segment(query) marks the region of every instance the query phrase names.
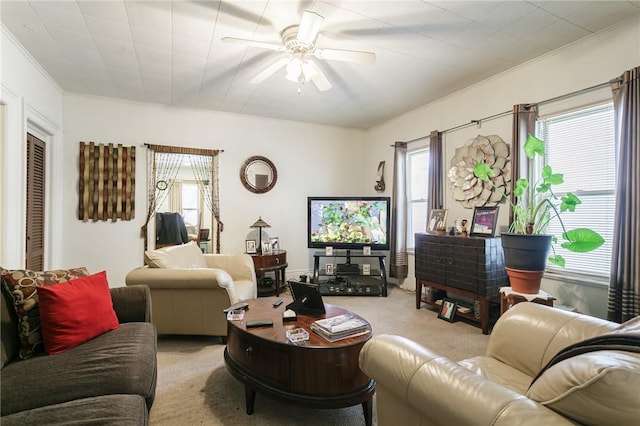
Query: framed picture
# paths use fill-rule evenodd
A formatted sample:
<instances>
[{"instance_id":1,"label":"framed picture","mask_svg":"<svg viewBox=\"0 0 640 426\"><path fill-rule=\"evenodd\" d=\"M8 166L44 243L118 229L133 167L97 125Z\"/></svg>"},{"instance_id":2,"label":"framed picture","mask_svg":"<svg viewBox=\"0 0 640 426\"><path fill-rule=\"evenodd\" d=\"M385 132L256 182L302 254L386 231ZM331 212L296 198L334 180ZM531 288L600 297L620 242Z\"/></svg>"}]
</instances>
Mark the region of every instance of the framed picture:
<instances>
[{"instance_id":1,"label":"framed picture","mask_svg":"<svg viewBox=\"0 0 640 426\"><path fill-rule=\"evenodd\" d=\"M370 275L371 273L371 268L370 264L363 264L362 267L362 275Z\"/></svg>"},{"instance_id":2,"label":"framed picture","mask_svg":"<svg viewBox=\"0 0 640 426\"><path fill-rule=\"evenodd\" d=\"M326 275L333 275L334 267L335 266L331 263L327 263L325 267L325 271Z\"/></svg>"},{"instance_id":3,"label":"framed picture","mask_svg":"<svg viewBox=\"0 0 640 426\"><path fill-rule=\"evenodd\" d=\"M246 253L249 254L254 254L257 252L256 247L256 241L254 240L247 240L245 241L246 249Z\"/></svg>"},{"instance_id":4,"label":"framed picture","mask_svg":"<svg viewBox=\"0 0 640 426\"><path fill-rule=\"evenodd\" d=\"M333 247L331 246L326 246L325 249L325 255L328 256L332 256L333 254Z\"/></svg>"},{"instance_id":5,"label":"framed picture","mask_svg":"<svg viewBox=\"0 0 640 426\"><path fill-rule=\"evenodd\" d=\"M363 249L363 255L368 256L372 255L371 254L371 246L364 246Z\"/></svg>"},{"instance_id":6,"label":"framed picture","mask_svg":"<svg viewBox=\"0 0 640 426\"><path fill-rule=\"evenodd\" d=\"M262 243L261 252L263 255L266 254L271 254L271 246L270 242L266 241L263 241Z\"/></svg>"},{"instance_id":7,"label":"framed picture","mask_svg":"<svg viewBox=\"0 0 640 426\"><path fill-rule=\"evenodd\" d=\"M457 310L457 301L448 299L444 298L446 299L442 299L442 304L439 311L438 318L443 319L452 323Z\"/></svg>"},{"instance_id":8,"label":"framed picture","mask_svg":"<svg viewBox=\"0 0 640 426\"><path fill-rule=\"evenodd\" d=\"M427 232L432 233L436 233L437 229L446 229L446 221L448 210L446 209L432 209L430 212L429 219L427 223Z\"/></svg>"},{"instance_id":9,"label":"framed picture","mask_svg":"<svg viewBox=\"0 0 640 426\"><path fill-rule=\"evenodd\" d=\"M280 251L279 250L279 237L270 237L269 242L271 247L271 251L274 252Z\"/></svg>"},{"instance_id":10,"label":"framed picture","mask_svg":"<svg viewBox=\"0 0 640 426\"><path fill-rule=\"evenodd\" d=\"M475 207L471 228L470 235L475 236L494 237L497 221L499 206L493 207Z\"/></svg>"}]
</instances>

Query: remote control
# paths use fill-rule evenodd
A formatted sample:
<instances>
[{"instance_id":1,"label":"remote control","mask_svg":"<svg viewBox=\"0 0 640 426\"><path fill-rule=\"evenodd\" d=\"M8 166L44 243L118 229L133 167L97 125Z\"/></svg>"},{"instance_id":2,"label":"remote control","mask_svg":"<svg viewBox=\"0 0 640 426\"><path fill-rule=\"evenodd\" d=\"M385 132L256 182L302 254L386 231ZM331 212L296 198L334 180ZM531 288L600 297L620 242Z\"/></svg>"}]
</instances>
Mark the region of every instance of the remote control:
<instances>
[{"instance_id":1,"label":"remote control","mask_svg":"<svg viewBox=\"0 0 640 426\"><path fill-rule=\"evenodd\" d=\"M249 328L256 327L269 326L273 326L273 321L269 319L266 319L262 320L251 320L246 322L246 327Z\"/></svg>"},{"instance_id":2,"label":"remote control","mask_svg":"<svg viewBox=\"0 0 640 426\"><path fill-rule=\"evenodd\" d=\"M234 304L223 310L224 313L228 313L229 311L238 310L246 310L249 308L249 304L245 302L238 302Z\"/></svg>"},{"instance_id":3,"label":"remote control","mask_svg":"<svg viewBox=\"0 0 640 426\"><path fill-rule=\"evenodd\" d=\"M276 300L273 304L274 309L275 308L279 306L283 303L283 300L281 299Z\"/></svg>"}]
</instances>

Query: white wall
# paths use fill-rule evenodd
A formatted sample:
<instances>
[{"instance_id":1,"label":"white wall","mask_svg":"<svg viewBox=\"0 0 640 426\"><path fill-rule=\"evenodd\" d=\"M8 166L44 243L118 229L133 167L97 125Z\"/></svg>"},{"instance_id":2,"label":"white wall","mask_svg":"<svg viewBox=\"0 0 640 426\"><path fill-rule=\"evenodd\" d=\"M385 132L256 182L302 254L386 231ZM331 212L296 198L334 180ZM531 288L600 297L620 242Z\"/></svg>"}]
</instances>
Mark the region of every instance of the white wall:
<instances>
[{"instance_id":1,"label":"white wall","mask_svg":"<svg viewBox=\"0 0 640 426\"><path fill-rule=\"evenodd\" d=\"M0 219L0 266L8 268L24 268L25 258L26 166L26 135L28 131L46 142L46 154L48 163L56 164L60 158L62 145L62 91L4 27L0 23L0 100L3 115L0 140L0 205L2 212ZM60 168L48 167L46 171L47 186L45 223L49 231L45 243L45 267L56 265L61 252L60 227L55 225L59 222L61 208L54 190L60 186Z\"/></svg>"},{"instance_id":2,"label":"white wall","mask_svg":"<svg viewBox=\"0 0 640 426\"><path fill-rule=\"evenodd\" d=\"M393 153L388 144L396 140L409 140L428 135L432 129L444 130L479 119L510 110L514 104L538 102L603 83L640 64L640 18L635 18L627 22L541 57L389 121L369 130L366 135L367 143L374 147L375 158L369 157L365 168L370 169L381 160L385 160L392 165ZM606 287L586 286L545 281L542 287L559 298L559 303L576 307L581 311L600 317L606 317ZM486 135L495 133L511 144L511 117L506 117L483 123L480 129L473 126L445 135L445 174L456 148L478 134ZM451 192L447 187L445 208L449 209L448 227L461 215L472 216L472 211L464 209L452 199ZM507 207L501 207L500 224L506 224ZM411 271L412 277L406 281L405 286L415 288L415 277ZM410 257L410 268L413 272L414 261Z\"/></svg>"},{"instance_id":3,"label":"white wall","mask_svg":"<svg viewBox=\"0 0 640 426\"><path fill-rule=\"evenodd\" d=\"M64 138L64 153L61 167L64 177L62 199L64 214L61 222L64 249L62 265L85 265L92 271L107 270L112 286L123 285L126 273L143 263L143 241L138 235L146 215L146 149L141 144L148 143L224 150L220 157L220 192L224 229L221 240L222 253L244 252L245 237L252 231L249 227L260 216L272 226L267 231L270 236L279 236L281 249L287 250L288 265L287 275L294 276L311 271L311 253L306 246L306 197L310 195L360 195L376 179L364 175L364 131L202 110L175 108L66 93L63 98ZM112 222L82 222L76 219L78 174L78 145L80 141L102 143L121 143L126 146L136 146L136 197L135 220ZM251 155L262 155L270 159L277 168L278 180L274 189L265 194L252 194L242 186L239 176L241 164Z\"/></svg>"}]
</instances>

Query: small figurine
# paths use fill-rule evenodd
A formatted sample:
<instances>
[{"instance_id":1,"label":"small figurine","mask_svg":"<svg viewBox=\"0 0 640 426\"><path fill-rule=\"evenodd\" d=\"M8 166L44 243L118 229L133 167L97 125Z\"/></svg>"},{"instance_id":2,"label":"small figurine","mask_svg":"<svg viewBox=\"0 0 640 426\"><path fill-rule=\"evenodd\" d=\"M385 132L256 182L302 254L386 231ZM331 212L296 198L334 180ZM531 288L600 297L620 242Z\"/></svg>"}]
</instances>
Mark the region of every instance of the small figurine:
<instances>
[{"instance_id":1,"label":"small figurine","mask_svg":"<svg viewBox=\"0 0 640 426\"><path fill-rule=\"evenodd\" d=\"M462 237L466 237L468 236L467 225L467 219L462 219L460 223L461 223L461 227L460 225L461 231L461 235Z\"/></svg>"}]
</instances>

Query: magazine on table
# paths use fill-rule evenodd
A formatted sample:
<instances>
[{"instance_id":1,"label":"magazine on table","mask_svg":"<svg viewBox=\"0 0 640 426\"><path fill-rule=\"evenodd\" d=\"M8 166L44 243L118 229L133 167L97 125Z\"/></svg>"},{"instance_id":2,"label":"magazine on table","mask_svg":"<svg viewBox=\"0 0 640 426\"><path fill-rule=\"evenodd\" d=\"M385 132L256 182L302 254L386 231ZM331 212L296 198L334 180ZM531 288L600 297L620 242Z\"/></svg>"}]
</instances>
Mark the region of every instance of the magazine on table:
<instances>
[{"instance_id":1,"label":"magazine on table","mask_svg":"<svg viewBox=\"0 0 640 426\"><path fill-rule=\"evenodd\" d=\"M347 338L369 333L370 331L368 323L362 319L352 314L345 314L334 317L314 321L310 326L311 330L322 336L329 341L333 342Z\"/></svg>"},{"instance_id":2,"label":"magazine on table","mask_svg":"<svg viewBox=\"0 0 640 426\"><path fill-rule=\"evenodd\" d=\"M352 331L356 329L363 329L368 327L368 323L362 319L351 314L343 314L334 317L317 320L313 323L330 333L338 333L346 331Z\"/></svg>"},{"instance_id":3,"label":"magazine on table","mask_svg":"<svg viewBox=\"0 0 640 426\"><path fill-rule=\"evenodd\" d=\"M367 326L363 329L359 329L349 330L337 333L330 333L325 330L321 327L315 324L311 324L310 328L314 332L330 342L334 342L345 339L359 336L364 335L370 333L370 330Z\"/></svg>"}]
</instances>

